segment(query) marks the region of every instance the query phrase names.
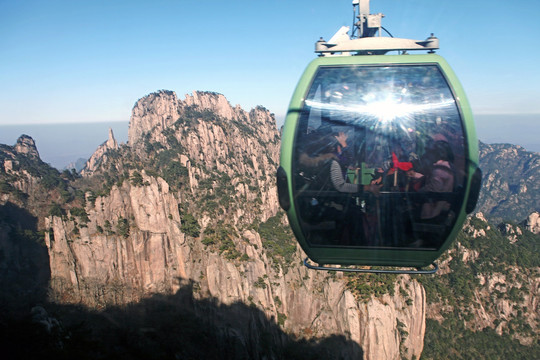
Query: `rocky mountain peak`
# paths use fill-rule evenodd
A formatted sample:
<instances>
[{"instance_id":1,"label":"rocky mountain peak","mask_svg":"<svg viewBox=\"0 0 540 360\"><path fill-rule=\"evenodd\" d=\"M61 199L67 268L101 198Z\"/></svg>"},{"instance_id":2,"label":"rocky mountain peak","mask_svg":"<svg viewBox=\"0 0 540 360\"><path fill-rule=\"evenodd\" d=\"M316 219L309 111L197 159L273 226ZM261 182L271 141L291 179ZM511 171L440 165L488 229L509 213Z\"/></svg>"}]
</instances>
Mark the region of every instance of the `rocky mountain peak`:
<instances>
[{"instance_id":1,"label":"rocky mountain peak","mask_svg":"<svg viewBox=\"0 0 540 360\"><path fill-rule=\"evenodd\" d=\"M134 106L130 120L128 135L128 144L133 147L140 145L145 139L155 141L162 142L163 138L156 136L170 128L180 120L193 117L194 110L200 114L211 114L227 121L239 120L244 123L256 123L261 118L268 119L272 118L274 128L275 122L269 112L262 107L257 107L248 113L238 105L232 106L224 95L215 92L201 91L194 91L191 95L187 94L184 100L178 99L175 91L161 90L150 94L138 100Z\"/></svg>"},{"instance_id":2,"label":"rocky mountain peak","mask_svg":"<svg viewBox=\"0 0 540 360\"><path fill-rule=\"evenodd\" d=\"M114 134L112 128L109 128L109 134L107 142L106 141L105 146L109 149L116 149L118 148L118 144L114 136Z\"/></svg>"},{"instance_id":3,"label":"rocky mountain peak","mask_svg":"<svg viewBox=\"0 0 540 360\"><path fill-rule=\"evenodd\" d=\"M241 109L239 105L233 108L228 101L224 95L218 93L212 92L206 92L196 91L191 95L186 95L185 101L183 102L185 106L195 106L201 109L207 109L226 119L232 119L240 113Z\"/></svg>"},{"instance_id":4,"label":"rocky mountain peak","mask_svg":"<svg viewBox=\"0 0 540 360\"><path fill-rule=\"evenodd\" d=\"M39 155L35 142L32 137L23 134L18 138L14 148L17 153L25 154L29 156L39 158Z\"/></svg>"},{"instance_id":5,"label":"rocky mountain peak","mask_svg":"<svg viewBox=\"0 0 540 360\"><path fill-rule=\"evenodd\" d=\"M174 122L178 116L178 100L175 92L164 90L152 93L140 99L135 103L130 120L128 132L128 143L132 146L142 139L143 134L151 131L156 128L161 131Z\"/></svg>"}]
</instances>

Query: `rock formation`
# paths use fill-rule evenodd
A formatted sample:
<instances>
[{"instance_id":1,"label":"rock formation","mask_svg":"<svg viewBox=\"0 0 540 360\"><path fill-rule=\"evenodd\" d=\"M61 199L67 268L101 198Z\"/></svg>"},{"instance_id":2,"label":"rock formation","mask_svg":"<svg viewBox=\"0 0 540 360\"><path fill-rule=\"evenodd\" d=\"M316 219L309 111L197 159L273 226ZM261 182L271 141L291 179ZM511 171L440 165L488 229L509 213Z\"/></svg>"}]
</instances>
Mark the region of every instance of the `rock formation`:
<instances>
[{"instance_id":1,"label":"rock formation","mask_svg":"<svg viewBox=\"0 0 540 360\"><path fill-rule=\"evenodd\" d=\"M540 213L538 212L532 212L528 217L525 222L525 225L526 229L535 234L540 234Z\"/></svg>"},{"instance_id":2,"label":"rock formation","mask_svg":"<svg viewBox=\"0 0 540 360\"><path fill-rule=\"evenodd\" d=\"M135 104L133 108L128 131L128 144L132 146L143 140L143 134L153 131L155 134L159 134L177 120L179 111L178 106L178 100L176 94L171 91L159 91L138 100Z\"/></svg>"},{"instance_id":3,"label":"rock formation","mask_svg":"<svg viewBox=\"0 0 540 360\"><path fill-rule=\"evenodd\" d=\"M39 154L35 144L35 142L30 136L26 135L21 135L18 139L15 146L14 145L14 150L18 153L25 154L31 157L34 157L39 158Z\"/></svg>"},{"instance_id":4,"label":"rock formation","mask_svg":"<svg viewBox=\"0 0 540 360\"><path fill-rule=\"evenodd\" d=\"M108 140L99 146L92 156L87 161L85 166L81 172L82 176L90 176L99 166L101 162L107 161L108 152L116 150L119 148L118 144L114 136L113 130L109 127L109 133Z\"/></svg>"},{"instance_id":5,"label":"rock formation","mask_svg":"<svg viewBox=\"0 0 540 360\"><path fill-rule=\"evenodd\" d=\"M54 299L98 307L139 300L153 293L173 293L179 289L179 279L188 279L196 284L197 298L214 297L224 304L242 303L252 304L263 311L268 319L273 318L288 332L309 337L342 334L360 345L366 359L418 358L422 351L424 330L425 296L423 288L407 276L400 277L389 294L359 301L348 288L343 276L311 271L301 265L303 254L297 246L290 263L270 251L253 224L264 222L279 213L274 176L278 161L279 137L273 116L261 106L247 112L237 106L233 108L222 94L196 92L181 102L172 91L160 91L136 101L130 123L128 146L116 148L111 139L97 150L86 166L85 177L108 176L107 168L125 174L123 183L114 183L107 194L97 196L88 192L84 216L68 212L67 217L48 216L45 227L52 230L45 235L50 258ZM107 155L113 149L126 159L134 154L150 167L139 171ZM195 214L201 232L189 235L185 227L189 221L187 214ZM165 182L171 168L178 169L177 176ZM225 238L210 240L213 233L222 233ZM346 357L361 355L348 353Z\"/></svg>"}]
</instances>

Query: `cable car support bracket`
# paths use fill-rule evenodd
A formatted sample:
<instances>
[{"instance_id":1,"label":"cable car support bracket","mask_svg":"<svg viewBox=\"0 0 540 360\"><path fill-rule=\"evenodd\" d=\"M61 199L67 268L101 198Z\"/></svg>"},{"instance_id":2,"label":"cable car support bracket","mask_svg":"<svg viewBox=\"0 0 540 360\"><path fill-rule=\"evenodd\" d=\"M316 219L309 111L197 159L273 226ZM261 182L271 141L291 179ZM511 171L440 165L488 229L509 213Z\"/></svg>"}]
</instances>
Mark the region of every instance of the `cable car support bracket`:
<instances>
[{"instance_id":1,"label":"cable car support bracket","mask_svg":"<svg viewBox=\"0 0 540 360\"><path fill-rule=\"evenodd\" d=\"M315 43L315 52L322 56L330 56L334 55L348 56L353 52L358 55L381 55L391 51L399 51L428 50L430 53L439 48L439 39L432 34L425 40L416 40L381 36L381 29L385 30L381 23L384 16L382 13L374 14L369 13L369 4L370 0L352 0L353 11L355 19L352 32L349 37L349 26L342 26L327 43L322 37ZM378 32L379 36L375 36Z\"/></svg>"}]
</instances>

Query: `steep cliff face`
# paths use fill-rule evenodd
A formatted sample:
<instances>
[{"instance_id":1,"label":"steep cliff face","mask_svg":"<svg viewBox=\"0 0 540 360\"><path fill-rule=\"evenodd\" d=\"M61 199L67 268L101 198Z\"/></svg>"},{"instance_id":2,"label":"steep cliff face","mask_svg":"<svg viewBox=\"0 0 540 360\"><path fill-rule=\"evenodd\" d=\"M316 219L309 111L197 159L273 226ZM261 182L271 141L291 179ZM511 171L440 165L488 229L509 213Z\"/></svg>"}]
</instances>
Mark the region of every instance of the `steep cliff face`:
<instances>
[{"instance_id":1,"label":"steep cliff face","mask_svg":"<svg viewBox=\"0 0 540 360\"><path fill-rule=\"evenodd\" d=\"M279 137L273 116L261 106L248 112L230 105L223 95L197 92L180 102L173 92L161 91L139 100L135 105L130 123L128 144L103 154L82 182L94 185L87 193L84 210L68 211L64 217L48 216L45 226L51 230L45 236L50 258L53 295L58 302L83 303L97 308L138 300L153 293L175 293L184 279L194 283L195 298L215 298L224 304L244 303L253 305L275 320L285 331L308 338L339 334L359 344L361 348L341 349L335 356L361 357L362 351L366 359L394 359L419 357L423 346L425 307L425 291L417 282L404 275L391 283L385 295L356 297L344 276L312 271L300 265L303 254L283 225L283 214L279 213L274 173L278 163ZM242 337L250 337L245 328Z\"/></svg>"},{"instance_id":2,"label":"steep cliff face","mask_svg":"<svg viewBox=\"0 0 540 360\"><path fill-rule=\"evenodd\" d=\"M40 180L38 175L35 170L36 166L32 166L33 163L39 167L42 165L34 140L30 137L26 135L21 135L14 146L3 145L0 149L0 173L4 174L3 181L6 187L11 187L13 191L19 190L23 194L35 194L39 187ZM3 196L7 199L6 195Z\"/></svg>"},{"instance_id":3,"label":"steep cliff face","mask_svg":"<svg viewBox=\"0 0 540 360\"><path fill-rule=\"evenodd\" d=\"M176 200L163 180L149 177L143 173L143 179L149 183L144 186L130 186L127 182L121 187L114 186L108 197L96 197L94 204L88 204L84 214L68 211L67 217L50 216L46 220L46 227L52 230L44 237L49 251L53 288L56 292L56 299L77 303L81 302L97 307L140 300L145 294L177 290L177 277L186 278L181 248L185 237L180 230L180 220Z\"/></svg>"},{"instance_id":4,"label":"steep cliff face","mask_svg":"<svg viewBox=\"0 0 540 360\"><path fill-rule=\"evenodd\" d=\"M160 91L139 99L135 104L133 108L128 131L128 144L133 146L143 140L143 135L149 132L153 132L157 137L178 119L179 111L179 103L175 92L169 91Z\"/></svg>"},{"instance_id":5,"label":"steep cliff face","mask_svg":"<svg viewBox=\"0 0 540 360\"><path fill-rule=\"evenodd\" d=\"M26 135L22 135L14 146L0 145L0 302L4 311L2 318L6 319L6 312L17 314L23 311L26 306L45 299L46 295L46 289L50 275L47 250L42 244L42 237L39 231L42 227L44 218L51 198L55 199L59 194L59 190L56 185L62 182L59 173L41 161L34 140Z\"/></svg>"},{"instance_id":6,"label":"steep cliff face","mask_svg":"<svg viewBox=\"0 0 540 360\"><path fill-rule=\"evenodd\" d=\"M320 337L335 334L346 334L348 338L360 344L366 359L413 357L419 357L423 346L425 295L423 288L416 282L404 276L395 285L394 293L371 299L366 303L357 301L340 275L335 277L309 270L300 265L301 255L298 249L293 258L295 264L286 269L275 265L268 257L260 235L254 230L229 228L233 249L243 255L233 259L222 246L204 245L199 238L193 238L181 232L182 224L176 201L163 180L150 177L143 173L143 180L147 185L136 187L125 181L121 187L114 187L108 197L97 197L94 207L87 206L88 225L76 231L76 223L81 221L50 217L47 224L53 231L46 236L46 244L49 249L54 296L57 301L79 303L99 307L138 300L152 293L174 293L180 287L180 279L194 280L197 298L212 297L227 305L239 302L256 306L270 318L276 318L286 330L299 335ZM129 234L121 227L125 220L129 223ZM345 356L361 356L349 353Z\"/></svg>"}]
</instances>

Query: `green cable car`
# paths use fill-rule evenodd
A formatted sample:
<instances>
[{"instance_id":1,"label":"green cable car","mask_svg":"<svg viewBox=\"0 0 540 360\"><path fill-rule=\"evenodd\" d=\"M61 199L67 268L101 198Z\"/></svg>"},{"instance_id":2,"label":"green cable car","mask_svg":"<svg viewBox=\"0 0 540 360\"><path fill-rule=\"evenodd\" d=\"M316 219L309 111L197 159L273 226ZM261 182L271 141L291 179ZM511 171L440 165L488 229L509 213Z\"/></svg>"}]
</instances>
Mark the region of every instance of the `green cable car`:
<instances>
[{"instance_id":1,"label":"green cable car","mask_svg":"<svg viewBox=\"0 0 540 360\"><path fill-rule=\"evenodd\" d=\"M478 166L478 146L471 109L459 80L444 59L431 52L438 47L438 40L432 36L425 41L372 37L380 27L380 22L371 20L378 28L368 27L369 1L366 13L360 13L356 27L363 37L351 40L346 34L348 28L342 28L328 43L320 39L315 50L323 55L310 63L301 78L293 95L283 129L280 163L277 178L280 205L287 213L290 224L301 247L312 261L320 265L314 266L305 261L306 266L316 269L369 272L431 273L437 270L419 270L431 264L448 248L459 232L467 214L473 211L477 201L482 174ZM323 264L404 267L418 268L413 271L327 267ZM390 50L415 50L428 49L431 53L419 55L381 55ZM353 1L355 7L360 1Z\"/></svg>"}]
</instances>

